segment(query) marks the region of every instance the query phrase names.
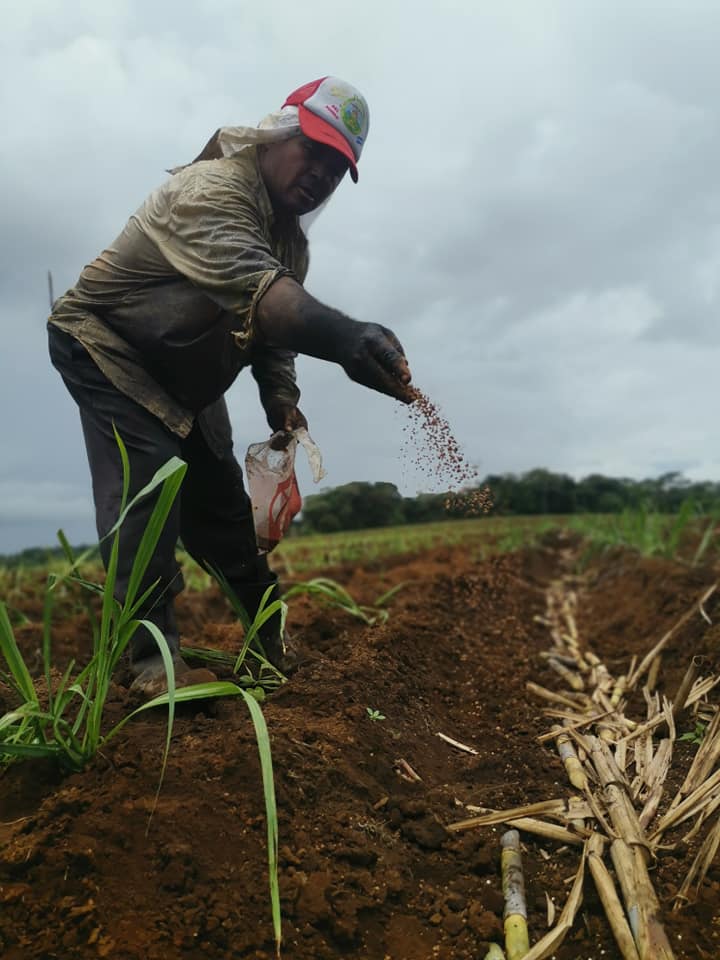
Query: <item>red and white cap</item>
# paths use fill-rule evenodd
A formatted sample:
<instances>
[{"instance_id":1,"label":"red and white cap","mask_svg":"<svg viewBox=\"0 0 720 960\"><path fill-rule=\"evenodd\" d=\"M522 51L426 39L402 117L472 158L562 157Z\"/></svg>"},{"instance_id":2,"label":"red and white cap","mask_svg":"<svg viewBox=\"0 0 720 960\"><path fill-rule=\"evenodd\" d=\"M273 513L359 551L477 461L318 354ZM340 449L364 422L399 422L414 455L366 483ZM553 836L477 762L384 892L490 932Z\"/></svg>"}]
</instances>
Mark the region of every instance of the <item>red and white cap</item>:
<instances>
[{"instance_id":1,"label":"red and white cap","mask_svg":"<svg viewBox=\"0 0 720 960\"><path fill-rule=\"evenodd\" d=\"M355 183L358 179L357 166L369 128L369 110L366 100L358 90L344 81L332 76L328 76L303 85L288 96L284 106L297 106L301 131L309 138L334 148L344 155L349 162L351 177Z\"/></svg>"}]
</instances>

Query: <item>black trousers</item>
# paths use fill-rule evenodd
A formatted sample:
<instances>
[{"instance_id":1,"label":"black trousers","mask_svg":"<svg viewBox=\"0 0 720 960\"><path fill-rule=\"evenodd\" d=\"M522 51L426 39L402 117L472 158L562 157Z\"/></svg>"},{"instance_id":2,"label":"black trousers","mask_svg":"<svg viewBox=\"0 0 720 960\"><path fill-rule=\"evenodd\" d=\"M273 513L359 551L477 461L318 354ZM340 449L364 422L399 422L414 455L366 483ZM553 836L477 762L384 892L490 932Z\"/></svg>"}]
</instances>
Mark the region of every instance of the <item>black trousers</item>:
<instances>
[{"instance_id":1,"label":"black trousers","mask_svg":"<svg viewBox=\"0 0 720 960\"><path fill-rule=\"evenodd\" d=\"M137 616L154 622L165 635L172 650L180 649L172 601L184 584L174 551L179 540L199 565L221 571L252 618L267 587L278 582L264 555L258 557L250 501L243 485L242 469L230 449L221 457L210 448L197 421L185 440L168 430L158 418L112 386L79 341L51 326L49 330L50 357L78 405L92 479L98 536L102 538L118 519L122 493L122 462L113 431L113 423L127 448L130 470L130 498L150 481L157 470L175 455L187 462L185 478L144 576L141 593L157 580L157 584ZM141 500L130 512L120 529L119 558L115 595L123 602L135 556L159 493L159 489ZM131 659L135 662L158 652L150 632L139 627L131 641ZM112 537L100 544L103 560L107 568L111 546ZM276 618L271 619L261 634L267 638L280 628Z\"/></svg>"}]
</instances>

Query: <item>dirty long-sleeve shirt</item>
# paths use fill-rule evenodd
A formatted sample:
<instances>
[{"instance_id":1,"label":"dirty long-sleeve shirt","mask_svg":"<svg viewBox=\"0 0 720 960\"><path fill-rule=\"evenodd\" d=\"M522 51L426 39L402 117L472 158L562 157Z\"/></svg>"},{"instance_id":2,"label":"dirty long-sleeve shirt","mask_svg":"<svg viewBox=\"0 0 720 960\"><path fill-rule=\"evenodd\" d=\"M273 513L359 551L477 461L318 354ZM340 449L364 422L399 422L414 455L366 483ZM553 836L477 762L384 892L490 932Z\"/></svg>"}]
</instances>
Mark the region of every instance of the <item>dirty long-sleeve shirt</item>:
<instances>
[{"instance_id":1,"label":"dirty long-sleeve shirt","mask_svg":"<svg viewBox=\"0 0 720 960\"><path fill-rule=\"evenodd\" d=\"M218 401L244 366L252 366L264 404L277 397L297 404L293 353L262 346L255 334L255 316L259 300L276 279L287 274L303 283L308 267L307 241L296 219L280 222L276 219L258 167L256 149L251 146L235 157L197 162L179 171L149 196L111 246L83 270L76 285L55 303L49 321L81 342L113 385L149 410L180 436L187 436L197 415Z\"/></svg>"}]
</instances>

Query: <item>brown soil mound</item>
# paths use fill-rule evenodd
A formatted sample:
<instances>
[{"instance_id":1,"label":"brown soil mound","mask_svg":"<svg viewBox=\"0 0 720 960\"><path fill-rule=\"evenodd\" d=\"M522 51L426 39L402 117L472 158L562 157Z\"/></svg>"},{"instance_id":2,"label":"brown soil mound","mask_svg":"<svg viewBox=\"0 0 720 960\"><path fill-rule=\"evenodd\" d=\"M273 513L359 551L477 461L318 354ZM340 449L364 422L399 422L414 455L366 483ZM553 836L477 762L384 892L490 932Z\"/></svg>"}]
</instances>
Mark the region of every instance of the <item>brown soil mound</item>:
<instances>
[{"instance_id":1,"label":"brown soil mound","mask_svg":"<svg viewBox=\"0 0 720 960\"><path fill-rule=\"evenodd\" d=\"M347 957L368 960L467 960L483 957L487 941L502 938L502 900L499 876L499 826L449 835L444 826L467 815L462 804L502 808L568 795L565 774L551 746L536 742L550 724L524 690L529 678L552 688L556 680L539 656L548 646L547 630L533 619L545 611L544 588L568 557L551 543L547 547L476 563L460 548L442 549L364 569L332 571L360 602L370 603L390 586L408 580L392 602L388 623L369 627L303 598L291 608L291 629L307 660L292 681L265 702L265 715L271 733L279 809L284 956L301 960ZM244 704L220 701L180 712L157 812L148 829L165 735L163 712L131 722L84 773L64 777L40 764L13 764L0 778L0 955L7 960L263 958L274 956L267 889L264 808L254 736ZM625 665L633 653L644 654L690 605L714 574L621 554L599 561L580 596L580 625L584 637L610 665ZM695 853L677 850L660 860L653 874L677 960L720 956L720 864L713 865L695 904L673 914L668 906ZM550 841L523 837L532 940L546 931L546 892L562 907L579 855ZM237 649L239 635L214 591L182 597L179 606L187 644ZM619 957L589 882L583 908L570 936L556 954L558 960ZM672 693L693 652L707 654L716 673L720 668L717 628L697 616L675 637L665 655L662 677ZM60 654L76 654L87 646L87 627L79 615L55 638ZM125 689L118 685L108 710L117 718L130 708ZM38 624L18 630L27 651L37 649ZM441 732L477 749L477 756L457 750L436 735ZM399 776L402 759L423 779L413 783ZM695 747L679 743L676 753L688 766ZM720 600L713 598L706 612L720 615ZM379 710L386 719L371 721L366 708Z\"/></svg>"}]
</instances>

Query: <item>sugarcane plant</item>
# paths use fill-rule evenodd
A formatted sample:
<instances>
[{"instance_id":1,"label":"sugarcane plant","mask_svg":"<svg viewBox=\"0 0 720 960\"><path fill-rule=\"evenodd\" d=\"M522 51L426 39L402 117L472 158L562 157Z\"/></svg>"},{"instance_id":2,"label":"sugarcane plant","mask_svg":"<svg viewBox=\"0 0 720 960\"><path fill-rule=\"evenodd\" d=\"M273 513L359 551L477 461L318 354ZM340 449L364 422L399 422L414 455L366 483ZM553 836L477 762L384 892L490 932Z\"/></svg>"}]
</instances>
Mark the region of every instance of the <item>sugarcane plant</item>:
<instances>
[{"instance_id":1,"label":"sugarcane plant","mask_svg":"<svg viewBox=\"0 0 720 960\"><path fill-rule=\"evenodd\" d=\"M160 468L147 486L129 501L129 466L124 445L116 433L123 466L123 487L120 515L107 536L112 539L104 587L85 580L77 570L87 554L76 558L61 531L59 537L71 566L64 574L51 573L48 578L43 611L42 656L44 672L44 689L39 690L29 671L16 642L5 606L0 602L0 648L8 670L4 678L19 700L19 705L0 719L0 757L53 757L65 767L79 771L94 757L100 745L115 735L129 717L103 734L102 720L112 675L134 632L142 624L151 632L162 655L170 690L174 689L174 670L171 653L163 635L151 621L137 619L136 614L151 592L155 584L141 592L142 580L186 470L186 463L174 457ZM93 653L87 665L75 674L75 662L71 662L58 681L54 677L51 642L51 616L56 587L65 580L73 581L101 596L101 614L93 632ZM159 488L160 492L135 556L124 602L118 601L114 595L118 564L120 527L128 513L139 500ZM170 738L175 701L169 705L168 743Z\"/></svg>"},{"instance_id":2,"label":"sugarcane plant","mask_svg":"<svg viewBox=\"0 0 720 960\"><path fill-rule=\"evenodd\" d=\"M306 595L319 599L328 606L343 610L351 616L370 626L379 623L385 623L389 617L389 612L385 607L395 594L405 586L405 582L396 585L378 597L373 605L364 605L358 604L348 591L337 582L327 577L318 577L310 580L293 584L285 593L285 600L297 596Z\"/></svg>"},{"instance_id":3,"label":"sugarcane plant","mask_svg":"<svg viewBox=\"0 0 720 960\"><path fill-rule=\"evenodd\" d=\"M278 825L269 737L264 717L255 697L235 683L222 681L192 685L176 691L172 654L163 633L151 621L135 617L157 584L141 590L144 576L188 466L175 456L159 469L149 483L129 500L130 471L126 449L119 435L115 432L123 468L123 485L120 514L106 538L113 538L103 587L84 578L78 570L92 550L75 557L62 531L58 534L70 567L62 574L49 574L44 601L42 650L43 674L39 682L33 678L17 643L6 606L0 600L0 649L7 669L0 671L0 678L11 690L17 703L0 718L0 761L8 762L20 758L51 759L70 770L80 771L94 758L100 748L118 734L129 721L143 711L166 705L168 713L165 743L156 797L157 801L167 767L176 703L222 696L241 696L247 705L254 726L259 753L266 811L271 909L277 956L280 952L281 932L278 874ZM167 692L132 711L110 729L103 730L103 715L114 671L136 629L142 625L150 631L162 656L167 679ZM73 660L59 678L53 668L51 637L51 618L54 596L59 583L72 581L101 597L101 614L93 630L93 653L87 665L76 673ZM161 488L134 559L124 602L117 601L114 594L118 566L120 529L130 510L143 498ZM251 623L248 629L257 631L261 623Z\"/></svg>"},{"instance_id":4,"label":"sugarcane plant","mask_svg":"<svg viewBox=\"0 0 720 960\"><path fill-rule=\"evenodd\" d=\"M267 684L272 687L285 682L285 676L266 658L261 638L260 629L273 617L279 617L279 636L284 635L288 607L285 601L278 598L272 600L272 594L278 590L276 584L270 584L264 592L254 618L251 618L226 579L219 571L212 570L244 630L244 638L243 643L233 663L233 674L238 675L242 667L246 665L249 657L253 658L260 666L260 679L265 676ZM253 671L247 671L246 676L254 677Z\"/></svg>"}]
</instances>

